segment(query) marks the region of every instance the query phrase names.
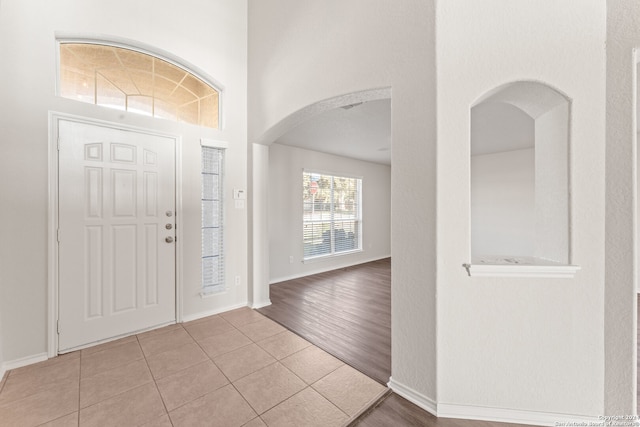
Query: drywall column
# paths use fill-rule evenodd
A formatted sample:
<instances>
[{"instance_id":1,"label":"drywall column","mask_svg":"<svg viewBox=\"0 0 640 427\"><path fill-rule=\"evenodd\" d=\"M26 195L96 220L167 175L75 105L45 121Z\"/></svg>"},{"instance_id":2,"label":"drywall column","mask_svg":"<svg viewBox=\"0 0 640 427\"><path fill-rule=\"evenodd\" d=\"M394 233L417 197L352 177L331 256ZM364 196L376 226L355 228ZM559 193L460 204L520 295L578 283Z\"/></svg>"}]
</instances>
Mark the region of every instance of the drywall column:
<instances>
[{"instance_id":1,"label":"drywall column","mask_svg":"<svg viewBox=\"0 0 640 427\"><path fill-rule=\"evenodd\" d=\"M396 3L386 0L302 0L249 0L249 141L259 141L269 135L268 144L280 136L274 133L286 119L309 106L323 106L323 101L380 88L392 88L391 247L392 257L392 386L423 406L435 411L436 389L436 219L435 215L436 183L435 0L405 0Z\"/></svg>"},{"instance_id":2,"label":"drywall column","mask_svg":"<svg viewBox=\"0 0 640 427\"><path fill-rule=\"evenodd\" d=\"M605 413L612 415L636 413L636 288L637 266L634 255L637 243L633 230L636 230L635 212L637 208L636 145L634 138L634 113L635 69L634 50L640 46L640 29L637 19L640 14L640 3L634 0L608 0L607 5L607 72L606 129L606 214L605 339Z\"/></svg>"},{"instance_id":3,"label":"drywall column","mask_svg":"<svg viewBox=\"0 0 640 427\"><path fill-rule=\"evenodd\" d=\"M605 67L606 5L600 0L540 0L533 2L449 0L437 2L437 92L438 142L437 237L438 414L442 415L540 424L580 417L598 418L604 408L605 230ZM535 277L469 277L461 266L469 257L469 109L484 94L507 83L518 81L539 82L557 90L571 100L572 248L574 259L582 268L572 280Z\"/></svg>"},{"instance_id":4,"label":"drywall column","mask_svg":"<svg viewBox=\"0 0 640 427\"><path fill-rule=\"evenodd\" d=\"M253 143L252 148L252 188L250 194L252 202L251 216L252 244L252 289L249 296L249 305L253 308L260 308L271 304L269 296L269 266L268 199L269 177L269 146Z\"/></svg>"},{"instance_id":5,"label":"drywall column","mask_svg":"<svg viewBox=\"0 0 640 427\"><path fill-rule=\"evenodd\" d=\"M535 243L534 256L566 264L569 264L569 234L568 223L569 219L568 142L569 131L568 127L569 103L564 102L535 119Z\"/></svg>"}]
</instances>

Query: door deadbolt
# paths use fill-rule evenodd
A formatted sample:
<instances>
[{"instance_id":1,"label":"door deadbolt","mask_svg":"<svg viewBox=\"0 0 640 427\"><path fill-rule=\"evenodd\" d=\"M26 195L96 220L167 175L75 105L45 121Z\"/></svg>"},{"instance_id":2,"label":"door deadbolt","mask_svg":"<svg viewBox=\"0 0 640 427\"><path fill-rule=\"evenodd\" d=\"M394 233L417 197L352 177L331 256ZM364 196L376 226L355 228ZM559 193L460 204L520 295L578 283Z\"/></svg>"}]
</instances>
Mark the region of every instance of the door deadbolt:
<instances>
[{"instance_id":1,"label":"door deadbolt","mask_svg":"<svg viewBox=\"0 0 640 427\"><path fill-rule=\"evenodd\" d=\"M173 225L169 223L168 222L165 226L165 227L167 230L171 230L173 227Z\"/></svg>"},{"instance_id":2,"label":"door deadbolt","mask_svg":"<svg viewBox=\"0 0 640 427\"><path fill-rule=\"evenodd\" d=\"M173 216L173 212L171 211L166 211L166 215L167 217L171 217Z\"/></svg>"}]
</instances>

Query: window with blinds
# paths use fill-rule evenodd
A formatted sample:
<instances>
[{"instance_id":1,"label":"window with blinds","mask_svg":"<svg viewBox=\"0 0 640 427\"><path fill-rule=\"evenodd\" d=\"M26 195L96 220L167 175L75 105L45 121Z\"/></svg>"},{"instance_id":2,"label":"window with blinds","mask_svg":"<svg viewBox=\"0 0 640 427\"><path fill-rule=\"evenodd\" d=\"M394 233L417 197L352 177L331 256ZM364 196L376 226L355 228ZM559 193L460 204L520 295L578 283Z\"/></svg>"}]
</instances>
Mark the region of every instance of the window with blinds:
<instances>
[{"instance_id":1,"label":"window with blinds","mask_svg":"<svg viewBox=\"0 0 640 427\"><path fill-rule=\"evenodd\" d=\"M223 243L223 183L224 149L204 146L202 150L202 289L203 294L208 294L225 290L224 258Z\"/></svg>"},{"instance_id":2,"label":"window with blinds","mask_svg":"<svg viewBox=\"0 0 640 427\"><path fill-rule=\"evenodd\" d=\"M361 198L362 186L362 180L358 178L335 176L304 171L303 176L303 244L305 260L317 257L336 255L361 250L362 234Z\"/></svg>"}]
</instances>

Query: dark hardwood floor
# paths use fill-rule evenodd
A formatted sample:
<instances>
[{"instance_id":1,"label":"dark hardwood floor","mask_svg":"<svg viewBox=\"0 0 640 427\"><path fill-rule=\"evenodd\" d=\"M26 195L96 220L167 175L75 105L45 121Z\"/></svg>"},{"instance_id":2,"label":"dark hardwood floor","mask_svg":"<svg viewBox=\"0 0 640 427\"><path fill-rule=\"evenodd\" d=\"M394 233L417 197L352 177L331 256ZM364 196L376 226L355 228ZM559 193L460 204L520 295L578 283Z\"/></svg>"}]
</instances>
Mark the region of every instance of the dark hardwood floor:
<instances>
[{"instance_id":1,"label":"dark hardwood floor","mask_svg":"<svg viewBox=\"0 0 640 427\"><path fill-rule=\"evenodd\" d=\"M270 288L271 305L258 310L263 314L286 327L319 347L386 386L391 373L391 331L390 258L359 265L274 284Z\"/></svg>"},{"instance_id":2,"label":"dark hardwood floor","mask_svg":"<svg viewBox=\"0 0 640 427\"><path fill-rule=\"evenodd\" d=\"M270 285L271 305L258 311L372 378L386 385L391 373L391 259L386 259ZM391 392L350 424L359 427L417 426L436 427L524 427L524 425L493 422L438 418L396 394Z\"/></svg>"}]
</instances>

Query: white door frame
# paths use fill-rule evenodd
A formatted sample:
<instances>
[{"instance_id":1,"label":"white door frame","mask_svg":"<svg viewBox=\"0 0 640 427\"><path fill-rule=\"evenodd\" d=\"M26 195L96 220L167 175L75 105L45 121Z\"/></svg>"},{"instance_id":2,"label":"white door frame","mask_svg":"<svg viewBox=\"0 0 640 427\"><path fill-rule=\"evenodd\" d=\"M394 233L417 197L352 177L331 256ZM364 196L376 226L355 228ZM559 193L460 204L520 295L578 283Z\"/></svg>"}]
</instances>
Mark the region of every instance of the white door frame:
<instances>
[{"instance_id":1,"label":"white door frame","mask_svg":"<svg viewBox=\"0 0 640 427\"><path fill-rule=\"evenodd\" d=\"M59 172L58 163L58 124L61 120L70 121L128 131L170 138L175 141L175 173L176 243L175 313L177 323L181 323L183 315L183 279L183 238L178 238L183 229L182 218L182 172L181 167L182 141L180 136L143 128L123 125L106 121L57 112L49 111L48 178L49 183L48 194L48 229L47 234L48 256L47 278L48 284L48 296L47 335L48 339L47 350L49 358L56 356L58 352L58 337L57 328L59 301L59 268L58 264L59 252L57 239L59 202L58 198L59 186L58 177Z\"/></svg>"}]
</instances>

